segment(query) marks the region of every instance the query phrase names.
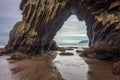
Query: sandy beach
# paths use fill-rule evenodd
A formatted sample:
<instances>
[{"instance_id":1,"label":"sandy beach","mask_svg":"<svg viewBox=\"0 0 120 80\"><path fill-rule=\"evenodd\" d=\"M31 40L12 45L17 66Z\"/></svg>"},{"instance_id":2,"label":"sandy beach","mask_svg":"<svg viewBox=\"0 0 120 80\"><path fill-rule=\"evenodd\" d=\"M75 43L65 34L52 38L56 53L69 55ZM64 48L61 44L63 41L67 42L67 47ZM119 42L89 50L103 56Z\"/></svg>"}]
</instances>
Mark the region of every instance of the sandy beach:
<instances>
[{"instance_id":1,"label":"sandy beach","mask_svg":"<svg viewBox=\"0 0 120 80\"><path fill-rule=\"evenodd\" d=\"M113 75L112 70L113 62L107 61L102 61L95 59L91 59L79 56L80 53L78 53L76 52L77 48L72 48L74 49L69 49L64 52L69 52L73 53L73 55L60 55L61 52L63 52L63 51L50 51L46 53L43 55L37 55L33 57L30 59L17 61L15 60L9 60L10 56L10 54L8 55L0 56L0 72L1 70L0 76L1 80L120 80L120 76L118 75Z\"/></svg>"},{"instance_id":2,"label":"sandy beach","mask_svg":"<svg viewBox=\"0 0 120 80\"><path fill-rule=\"evenodd\" d=\"M1 56L0 57L0 72L1 70L0 76L1 80L63 80L62 77L61 78L59 71L58 73L56 68L52 63L52 61L55 57L55 55L47 54L48 55L40 56L36 56L31 59L27 60L16 61L14 60L6 60L9 59L10 56L9 55ZM7 77L4 77L5 76Z\"/></svg>"},{"instance_id":3,"label":"sandy beach","mask_svg":"<svg viewBox=\"0 0 120 80\"><path fill-rule=\"evenodd\" d=\"M90 59L86 58L88 59L84 59L88 65L89 67L88 76L88 80L120 80L120 75L114 75L112 72L112 70L113 62L107 61L102 61L94 59Z\"/></svg>"}]
</instances>

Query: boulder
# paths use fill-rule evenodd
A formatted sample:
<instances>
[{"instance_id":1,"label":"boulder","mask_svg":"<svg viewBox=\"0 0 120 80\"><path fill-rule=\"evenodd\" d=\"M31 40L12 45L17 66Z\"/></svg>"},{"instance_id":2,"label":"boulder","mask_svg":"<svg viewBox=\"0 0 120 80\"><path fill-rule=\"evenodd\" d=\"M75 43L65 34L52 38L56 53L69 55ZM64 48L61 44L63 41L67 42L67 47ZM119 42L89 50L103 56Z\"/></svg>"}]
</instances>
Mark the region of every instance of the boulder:
<instances>
[{"instance_id":1,"label":"boulder","mask_svg":"<svg viewBox=\"0 0 120 80\"><path fill-rule=\"evenodd\" d=\"M112 70L113 74L118 75L120 75L120 62L117 62L113 64L113 66Z\"/></svg>"},{"instance_id":2,"label":"boulder","mask_svg":"<svg viewBox=\"0 0 120 80\"><path fill-rule=\"evenodd\" d=\"M77 53L82 53L84 51L82 50L76 50Z\"/></svg>"},{"instance_id":3,"label":"boulder","mask_svg":"<svg viewBox=\"0 0 120 80\"><path fill-rule=\"evenodd\" d=\"M2 56L2 55L10 53L9 50L2 48L0 48L0 56Z\"/></svg>"},{"instance_id":4,"label":"boulder","mask_svg":"<svg viewBox=\"0 0 120 80\"><path fill-rule=\"evenodd\" d=\"M63 52L61 53L59 54L61 55L66 56L75 55L73 53L67 52Z\"/></svg>"},{"instance_id":5,"label":"boulder","mask_svg":"<svg viewBox=\"0 0 120 80\"><path fill-rule=\"evenodd\" d=\"M29 59L30 57L28 55L20 53L12 53L11 58L9 59L16 60L20 60Z\"/></svg>"}]
</instances>

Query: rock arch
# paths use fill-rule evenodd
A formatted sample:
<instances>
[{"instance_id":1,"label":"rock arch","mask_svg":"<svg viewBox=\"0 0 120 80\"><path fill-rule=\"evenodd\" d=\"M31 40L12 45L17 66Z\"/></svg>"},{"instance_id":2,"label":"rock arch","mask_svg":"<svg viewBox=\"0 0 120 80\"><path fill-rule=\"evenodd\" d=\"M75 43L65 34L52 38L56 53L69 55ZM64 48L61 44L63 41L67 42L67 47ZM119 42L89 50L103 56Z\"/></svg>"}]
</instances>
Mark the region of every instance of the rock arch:
<instances>
[{"instance_id":1,"label":"rock arch","mask_svg":"<svg viewBox=\"0 0 120 80\"><path fill-rule=\"evenodd\" d=\"M16 23L14 27L11 31L10 34L10 38L8 43L5 48L10 51L12 52L16 51L28 53L33 53L35 54L40 52L42 48L46 45L49 45L59 29L60 29L63 24L67 19L70 15L75 14L78 18L81 22L81 20L85 20L87 27L87 34L90 41L89 44L90 47L92 47L96 48L100 46L111 47L115 47L115 49L118 49L120 41L120 1L118 0L22 0L20 6L20 10L22 11L22 15L23 15L22 21Z\"/></svg>"}]
</instances>

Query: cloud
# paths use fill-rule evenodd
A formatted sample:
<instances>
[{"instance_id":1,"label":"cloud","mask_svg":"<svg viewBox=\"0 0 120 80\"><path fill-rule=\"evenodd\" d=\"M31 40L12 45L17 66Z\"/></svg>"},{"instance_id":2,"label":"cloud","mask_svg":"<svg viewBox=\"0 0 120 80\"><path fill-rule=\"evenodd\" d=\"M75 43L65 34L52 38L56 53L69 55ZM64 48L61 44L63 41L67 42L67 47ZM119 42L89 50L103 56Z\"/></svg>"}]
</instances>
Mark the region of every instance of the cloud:
<instances>
[{"instance_id":1,"label":"cloud","mask_svg":"<svg viewBox=\"0 0 120 80\"><path fill-rule=\"evenodd\" d=\"M66 21L62 27L57 33L54 39L59 43L75 43L80 41L80 39L87 39L87 34L86 36L87 31L86 30L86 26L85 21L79 21L75 15L73 15L69 17L67 21Z\"/></svg>"},{"instance_id":2,"label":"cloud","mask_svg":"<svg viewBox=\"0 0 120 80\"><path fill-rule=\"evenodd\" d=\"M66 22L64 24L61 29L57 32L57 36L77 36L86 35L87 31L86 30L86 25L84 21L80 22L82 21L79 21L75 15L71 15L73 16L70 16ZM73 21L75 22L70 22Z\"/></svg>"},{"instance_id":3,"label":"cloud","mask_svg":"<svg viewBox=\"0 0 120 80\"><path fill-rule=\"evenodd\" d=\"M21 0L0 0L0 41L8 43L7 42L9 37L9 33L11 29L12 29L16 22L20 21L22 17L21 13L19 9L19 5Z\"/></svg>"}]
</instances>

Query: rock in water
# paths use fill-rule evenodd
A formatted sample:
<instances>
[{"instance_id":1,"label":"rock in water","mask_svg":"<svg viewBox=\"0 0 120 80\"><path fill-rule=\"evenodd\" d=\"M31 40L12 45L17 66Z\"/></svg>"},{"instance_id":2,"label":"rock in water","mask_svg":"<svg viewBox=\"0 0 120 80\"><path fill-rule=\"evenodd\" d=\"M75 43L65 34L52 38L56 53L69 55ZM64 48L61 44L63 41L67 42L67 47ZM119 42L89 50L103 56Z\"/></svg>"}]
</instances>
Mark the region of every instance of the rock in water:
<instances>
[{"instance_id":1,"label":"rock in water","mask_svg":"<svg viewBox=\"0 0 120 80\"><path fill-rule=\"evenodd\" d=\"M14 27L11 31L10 34L10 38L8 43L5 48L10 51L13 52L17 51L18 52L32 54L37 54L41 52L41 50L47 50L46 45L52 44L51 43L51 42L56 34L62 26L67 19L68 19L71 14L76 15L80 21L85 21L87 26L87 33L89 40L89 46L95 48L102 45L102 46L111 47L118 47L117 50L120 46L120 45L118 45L120 42L120 14L120 1L118 0L22 0L20 6L20 10L22 11L22 15L23 15L22 21L16 23ZM52 46L49 47L53 49L52 50L56 49L56 47L52 45ZM112 53L107 52L110 54ZM101 54L102 55L105 53Z\"/></svg>"},{"instance_id":2,"label":"rock in water","mask_svg":"<svg viewBox=\"0 0 120 80\"><path fill-rule=\"evenodd\" d=\"M8 54L10 52L6 49L2 48L0 48L0 56L5 55L3 54Z\"/></svg>"},{"instance_id":3,"label":"rock in water","mask_svg":"<svg viewBox=\"0 0 120 80\"><path fill-rule=\"evenodd\" d=\"M113 69L112 70L113 74L117 75L120 74L120 62L116 62L115 64L114 62Z\"/></svg>"},{"instance_id":4,"label":"rock in water","mask_svg":"<svg viewBox=\"0 0 120 80\"><path fill-rule=\"evenodd\" d=\"M59 54L62 55L66 55L64 56L75 55L73 53L67 52L63 52Z\"/></svg>"},{"instance_id":5,"label":"rock in water","mask_svg":"<svg viewBox=\"0 0 120 80\"><path fill-rule=\"evenodd\" d=\"M20 53L14 53L11 55L11 59L14 60L20 60L29 59L30 57L28 55Z\"/></svg>"},{"instance_id":6,"label":"rock in water","mask_svg":"<svg viewBox=\"0 0 120 80\"><path fill-rule=\"evenodd\" d=\"M82 53L84 51L82 50L76 50L77 53Z\"/></svg>"},{"instance_id":7,"label":"rock in water","mask_svg":"<svg viewBox=\"0 0 120 80\"><path fill-rule=\"evenodd\" d=\"M88 43L90 41L88 40L83 40L78 43Z\"/></svg>"}]
</instances>

